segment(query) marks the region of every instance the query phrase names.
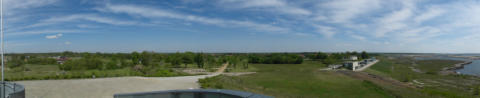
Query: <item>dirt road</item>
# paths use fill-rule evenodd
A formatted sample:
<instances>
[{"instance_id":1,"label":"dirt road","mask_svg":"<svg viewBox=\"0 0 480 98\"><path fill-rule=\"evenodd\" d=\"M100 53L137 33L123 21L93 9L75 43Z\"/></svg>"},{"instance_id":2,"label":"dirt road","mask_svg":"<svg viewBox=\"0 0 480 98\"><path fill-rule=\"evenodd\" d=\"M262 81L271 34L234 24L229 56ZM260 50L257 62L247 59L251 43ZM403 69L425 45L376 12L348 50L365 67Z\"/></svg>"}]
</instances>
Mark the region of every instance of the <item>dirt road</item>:
<instances>
[{"instance_id":1,"label":"dirt road","mask_svg":"<svg viewBox=\"0 0 480 98\"><path fill-rule=\"evenodd\" d=\"M229 64L225 64L218 70L213 74L207 75L193 76L171 77L122 77L108 78L86 79L64 80L45 80L23 81L16 81L26 87L26 97L29 98L112 98L113 94L122 93L144 92L147 91L171 90L178 89L195 89L200 87L198 83L197 84L198 79L214 76L221 74L226 68Z\"/></svg>"}]
</instances>

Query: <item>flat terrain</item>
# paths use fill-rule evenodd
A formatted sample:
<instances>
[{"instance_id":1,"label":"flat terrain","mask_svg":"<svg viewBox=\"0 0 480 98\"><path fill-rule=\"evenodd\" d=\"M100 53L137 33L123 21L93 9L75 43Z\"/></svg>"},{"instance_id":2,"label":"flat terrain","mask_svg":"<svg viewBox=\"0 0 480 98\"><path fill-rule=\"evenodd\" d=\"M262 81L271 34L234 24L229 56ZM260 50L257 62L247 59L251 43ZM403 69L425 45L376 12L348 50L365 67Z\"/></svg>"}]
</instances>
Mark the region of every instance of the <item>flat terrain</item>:
<instances>
[{"instance_id":1,"label":"flat terrain","mask_svg":"<svg viewBox=\"0 0 480 98\"><path fill-rule=\"evenodd\" d=\"M67 80L47 80L25 81L20 81L15 83L23 84L26 88L26 97L29 98L112 98L113 94L120 93L145 92L144 91L170 90L177 89L183 89L198 88L198 84L196 82L199 78L203 78L206 76L186 76L184 77L123 77L109 78L89 79Z\"/></svg>"},{"instance_id":2,"label":"flat terrain","mask_svg":"<svg viewBox=\"0 0 480 98\"><path fill-rule=\"evenodd\" d=\"M480 78L472 76L464 75L444 75L439 73L443 68L447 67L451 67L458 63L463 63L463 61L445 60L416 60L410 57L400 56L384 56L380 57L381 61L375 65L364 71L366 72L377 75L386 77L390 77L397 80L417 86L416 92L421 92L429 97L452 98L466 98L479 97L479 90L474 90L480 88Z\"/></svg>"},{"instance_id":3,"label":"flat terrain","mask_svg":"<svg viewBox=\"0 0 480 98\"><path fill-rule=\"evenodd\" d=\"M180 89L194 89L199 88L198 79L214 76L221 74L227 66L226 64L215 73L210 75L191 76L173 77L122 77L108 78L86 79L62 80L45 80L23 81L16 81L26 87L26 97L29 98L112 98L114 94L121 93L146 92L147 91L171 90Z\"/></svg>"},{"instance_id":4,"label":"flat terrain","mask_svg":"<svg viewBox=\"0 0 480 98\"><path fill-rule=\"evenodd\" d=\"M480 78L466 75L443 75L437 73L445 67L451 67L458 63L462 63L464 61L444 60L416 60L412 58L401 56L379 56L380 61L376 64L368 68L361 72L357 72L345 70L330 71L324 70L325 65L314 61L307 61L302 64L251 64L258 69L257 73L251 75L235 76L228 76L222 75L200 80L202 87L209 88L215 88L232 89L253 92L277 97L278 98L296 98L300 97L313 98L369 98L393 98L395 97L410 98L475 98L480 97ZM417 72L412 69L420 70L424 72Z\"/></svg>"},{"instance_id":5,"label":"flat terrain","mask_svg":"<svg viewBox=\"0 0 480 98\"><path fill-rule=\"evenodd\" d=\"M385 80L369 78L366 74L361 74L361 76L350 76L356 72L351 71L346 71L346 73L331 71L324 71L325 65L315 61L307 61L302 64L251 64L258 69L257 73L249 75L235 76L227 76L223 75L201 80L202 84L202 87L211 88L216 88L231 89L252 92L273 96L280 98L319 98L317 97L326 98L389 98L398 96L404 94L412 95L414 97L419 97L420 95L416 92L412 92L411 88L403 86L403 84L393 86L388 83L395 80Z\"/></svg>"}]
</instances>

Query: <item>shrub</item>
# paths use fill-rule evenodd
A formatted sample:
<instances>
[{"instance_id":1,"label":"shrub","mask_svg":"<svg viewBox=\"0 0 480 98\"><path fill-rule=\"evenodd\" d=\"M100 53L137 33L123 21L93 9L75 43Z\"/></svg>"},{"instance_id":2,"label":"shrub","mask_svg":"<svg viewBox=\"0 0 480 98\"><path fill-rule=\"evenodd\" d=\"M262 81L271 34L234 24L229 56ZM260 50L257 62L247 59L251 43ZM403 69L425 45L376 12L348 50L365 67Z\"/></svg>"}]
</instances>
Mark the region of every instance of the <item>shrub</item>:
<instances>
[{"instance_id":1,"label":"shrub","mask_svg":"<svg viewBox=\"0 0 480 98\"><path fill-rule=\"evenodd\" d=\"M27 63L30 64L39 64L43 65L52 64L56 64L57 63L56 59L50 58L32 58L30 59L29 59Z\"/></svg>"},{"instance_id":2,"label":"shrub","mask_svg":"<svg viewBox=\"0 0 480 98\"><path fill-rule=\"evenodd\" d=\"M435 75L437 74L437 72L431 71L427 71L426 74Z\"/></svg>"}]
</instances>

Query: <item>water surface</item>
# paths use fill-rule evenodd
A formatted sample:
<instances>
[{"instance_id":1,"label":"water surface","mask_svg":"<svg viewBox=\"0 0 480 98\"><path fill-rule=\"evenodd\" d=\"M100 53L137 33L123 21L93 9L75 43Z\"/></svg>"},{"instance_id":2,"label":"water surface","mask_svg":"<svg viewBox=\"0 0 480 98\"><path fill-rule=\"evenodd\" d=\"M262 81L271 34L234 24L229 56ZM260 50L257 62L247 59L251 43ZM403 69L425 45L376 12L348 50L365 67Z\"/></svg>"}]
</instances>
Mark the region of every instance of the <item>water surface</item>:
<instances>
[{"instance_id":1,"label":"water surface","mask_svg":"<svg viewBox=\"0 0 480 98\"><path fill-rule=\"evenodd\" d=\"M472 63L467 65L465 65L463 69L459 69L455 71L463 74L471 75L480 76L480 60L470 60L462 58L450 57L449 57L445 55L437 55L439 56L429 57L417 57L414 59L419 60L423 60L436 59L453 60L468 61L472 61ZM459 54L459 56L480 56L480 54Z\"/></svg>"}]
</instances>

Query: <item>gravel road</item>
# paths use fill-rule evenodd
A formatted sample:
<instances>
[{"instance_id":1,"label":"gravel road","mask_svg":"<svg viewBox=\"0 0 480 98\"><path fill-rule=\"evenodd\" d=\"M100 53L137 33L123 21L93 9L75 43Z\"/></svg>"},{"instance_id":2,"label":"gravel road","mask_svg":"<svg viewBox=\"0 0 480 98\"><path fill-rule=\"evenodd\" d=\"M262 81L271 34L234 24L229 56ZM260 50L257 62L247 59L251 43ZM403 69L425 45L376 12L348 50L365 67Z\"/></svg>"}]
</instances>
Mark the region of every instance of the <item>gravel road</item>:
<instances>
[{"instance_id":1,"label":"gravel road","mask_svg":"<svg viewBox=\"0 0 480 98\"><path fill-rule=\"evenodd\" d=\"M86 79L60 80L44 80L22 81L16 81L26 87L26 97L29 98L112 98L114 94L121 93L131 93L135 92L156 91L164 90L187 89L195 89L200 87L197 81L202 78L214 76L221 74L227 66L225 63L216 73L209 75L192 76L172 77L122 77L108 78Z\"/></svg>"}]
</instances>

